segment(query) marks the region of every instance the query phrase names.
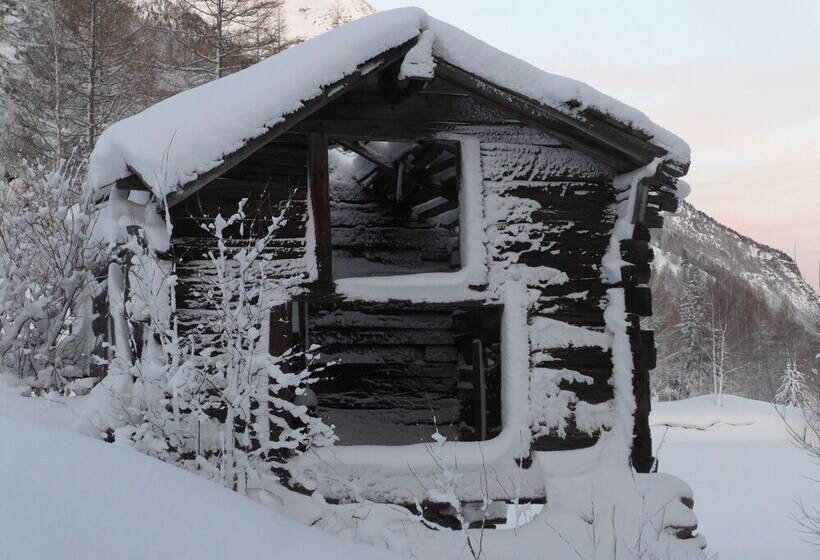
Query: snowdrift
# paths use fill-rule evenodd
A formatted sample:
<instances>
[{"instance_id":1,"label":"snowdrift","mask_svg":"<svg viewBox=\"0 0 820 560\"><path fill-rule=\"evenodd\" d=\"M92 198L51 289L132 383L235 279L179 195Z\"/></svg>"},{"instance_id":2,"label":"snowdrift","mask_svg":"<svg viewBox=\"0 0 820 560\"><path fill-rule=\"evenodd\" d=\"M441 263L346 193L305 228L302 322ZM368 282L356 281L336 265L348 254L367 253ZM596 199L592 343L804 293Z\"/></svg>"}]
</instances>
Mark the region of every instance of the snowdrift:
<instances>
[{"instance_id":1,"label":"snowdrift","mask_svg":"<svg viewBox=\"0 0 820 560\"><path fill-rule=\"evenodd\" d=\"M816 482L820 467L792 442L773 404L725 395L719 408L714 396L703 396L682 401L654 403L651 418L655 455L659 457L660 471L684 478L695 490L695 507L698 514L699 529L710 538L708 552L723 559L766 560L778 559L813 560L818 559L818 548L806 539L794 517L799 514L798 500L816 508L820 502L820 482ZM789 408L784 411L790 424L798 427L801 417L799 409Z\"/></svg>"},{"instance_id":2,"label":"snowdrift","mask_svg":"<svg viewBox=\"0 0 820 560\"><path fill-rule=\"evenodd\" d=\"M391 554L345 542L302 525L250 500L196 476L133 451L67 432L55 430L0 415L0 559L17 560L70 559L173 559L222 560L229 558L297 558L301 560L353 559L360 560L395 558Z\"/></svg>"}]
</instances>

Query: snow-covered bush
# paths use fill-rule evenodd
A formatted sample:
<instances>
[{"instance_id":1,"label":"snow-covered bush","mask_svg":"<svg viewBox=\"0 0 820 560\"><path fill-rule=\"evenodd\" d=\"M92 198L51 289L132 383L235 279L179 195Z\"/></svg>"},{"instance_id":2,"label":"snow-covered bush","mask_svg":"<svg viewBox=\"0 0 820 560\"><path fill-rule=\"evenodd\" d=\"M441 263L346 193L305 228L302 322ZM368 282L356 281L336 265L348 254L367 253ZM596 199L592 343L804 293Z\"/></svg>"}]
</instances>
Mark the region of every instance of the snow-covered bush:
<instances>
[{"instance_id":1,"label":"snow-covered bush","mask_svg":"<svg viewBox=\"0 0 820 560\"><path fill-rule=\"evenodd\" d=\"M92 236L95 219L92 205L82 194L83 162L62 162L56 170L26 165L18 178L0 177L0 361L3 368L14 372L34 387L64 389L69 379L87 375L93 341L91 334L91 302L98 288L93 272L102 260L105 246Z\"/></svg>"},{"instance_id":2,"label":"snow-covered bush","mask_svg":"<svg viewBox=\"0 0 820 560\"><path fill-rule=\"evenodd\" d=\"M281 294L268 272L271 261L266 249L284 218L273 218L263 236L238 247L225 238L225 230L244 219L243 200L237 213L227 219L219 216L205 228L215 238L216 248L207 255L209 267L202 273L201 298L209 312L203 314L183 337L169 312L175 278L164 266L155 249L133 234L125 246L124 275L115 268L109 282L112 299L124 298L122 308L132 326L142 324L142 343L134 339L134 328L130 328L130 345L117 344L117 356L104 383L95 391L110 394L114 416L106 419L116 441L124 441L149 454L203 474L237 491L260 485L276 463L311 446L332 443L332 430L313 414L304 401L309 401L309 385L315 372L315 349L291 350L280 356L270 355L265 324L269 322L273 306L279 302L273 294Z\"/></svg>"}]
</instances>

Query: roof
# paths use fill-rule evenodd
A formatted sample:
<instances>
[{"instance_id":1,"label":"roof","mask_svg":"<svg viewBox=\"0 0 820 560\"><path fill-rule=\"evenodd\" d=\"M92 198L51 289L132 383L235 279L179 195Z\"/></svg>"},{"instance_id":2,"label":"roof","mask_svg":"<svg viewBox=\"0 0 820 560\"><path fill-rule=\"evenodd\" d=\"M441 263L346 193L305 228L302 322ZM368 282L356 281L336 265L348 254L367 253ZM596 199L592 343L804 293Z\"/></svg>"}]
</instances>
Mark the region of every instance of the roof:
<instances>
[{"instance_id":1,"label":"roof","mask_svg":"<svg viewBox=\"0 0 820 560\"><path fill-rule=\"evenodd\" d=\"M499 50L450 25L433 18L415 7L381 12L353 22L284 51L246 69L176 95L111 126L100 137L90 158L88 187L96 191L121 181L133 181L135 177L162 199L224 166L229 156L262 139L297 115L307 113L312 103L330 98L351 76L367 74L385 60L385 53L407 53L402 71L411 76L428 74L437 62L462 71L551 112L581 123L598 114L600 126L614 126L664 151L682 169L689 164L689 148L683 140L652 122L646 115L578 81L550 74ZM433 60L425 64L425 56L433 56Z\"/></svg>"}]
</instances>

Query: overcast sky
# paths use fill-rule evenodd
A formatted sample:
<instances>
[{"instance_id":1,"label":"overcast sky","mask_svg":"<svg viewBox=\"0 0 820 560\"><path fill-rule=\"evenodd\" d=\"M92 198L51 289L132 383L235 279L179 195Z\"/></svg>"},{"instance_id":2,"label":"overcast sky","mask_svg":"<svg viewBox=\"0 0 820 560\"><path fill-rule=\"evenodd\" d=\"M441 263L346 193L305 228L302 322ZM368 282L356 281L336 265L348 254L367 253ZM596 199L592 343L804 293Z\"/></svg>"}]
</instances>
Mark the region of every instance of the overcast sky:
<instances>
[{"instance_id":1,"label":"overcast sky","mask_svg":"<svg viewBox=\"0 0 820 560\"><path fill-rule=\"evenodd\" d=\"M654 121L684 138L692 148L692 166L687 179L694 189L689 201L725 224L755 239L794 255L807 279L817 290L820 255L820 0L698 0L676 1L650 0L369 0L379 10L417 4L432 15L461 27L474 35L545 70L579 79L647 113Z\"/></svg>"}]
</instances>

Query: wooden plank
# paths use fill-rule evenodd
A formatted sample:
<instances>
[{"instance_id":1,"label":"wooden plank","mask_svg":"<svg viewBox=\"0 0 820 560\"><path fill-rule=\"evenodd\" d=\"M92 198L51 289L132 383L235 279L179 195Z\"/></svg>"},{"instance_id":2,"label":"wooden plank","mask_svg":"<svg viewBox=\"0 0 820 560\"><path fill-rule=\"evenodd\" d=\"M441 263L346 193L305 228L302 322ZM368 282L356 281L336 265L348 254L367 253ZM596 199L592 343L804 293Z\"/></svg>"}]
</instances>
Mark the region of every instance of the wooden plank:
<instances>
[{"instance_id":1,"label":"wooden plank","mask_svg":"<svg viewBox=\"0 0 820 560\"><path fill-rule=\"evenodd\" d=\"M638 241L634 239L628 239L620 242L621 255L625 262L637 265L644 265L652 262L654 258L654 252L648 241Z\"/></svg>"},{"instance_id":2,"label":"wooden plank","mask_svg":"<svg viewBox=\"0 0 820 560\"><path fill-rule=\"evenodd\" d=\"M472 96L466 91L464 96L418 94L407 98L397 104L391 103L385 99L382 93L374 89L362 87L345 95L331 106L326 107L316 113L315 118L322 119L340 117L350 119L359 119L389 121L411 121L460 125L519 123L517 116L509 111L502 111Z\"/></svg>"},{"instance_id":3,"label":"wooden plank","mask_svg":"<svg viewBox=\"0 0 820 560\"><path fill-rule=\"evenodd\" d=\"M377 119L347 118L340 117L322 118L311 116L295 126L294 130L307 134L319 132L327 134L335 139L350 140L388 141L411 142L427 138L432 138L442 133L453 132L459 129L457 125L440 123L418 122L408 120L392 121Z\"/></svg>"},{"instance_id":4,"label":"wooden plank","mask_svg":"<svg viewBox=\"0 0 820 560\"><path fill-rule=\"evenodd\" d=\"M645 219L647 202L648 192L648 185L643 181L639 181L638 186L637 193L635 198L632 219L632 224L642 224Z\"/></svg>"},{"instance_id":5,"label":"wooden plank","mask_svg":"<svg viewBox=\"0 0 820 560\"><path fill-rule=\"evenodd\" d=\"M484 365L483 346L481 340L475 339L472 344L473 378L474 387L473 400L473 410L475 415L474 426L478 434L480 440L483 441L487 439L487 383Z\"/></svg>"},{"instance_id":6,"label":"wooden plank","mask_svg":"<svg viewBox=\"0 0 820 560\"><path fill-rule=\"evenodd\" d=\"M649 421L651 402L649 371L645 369L639 369L633 372L633 388L636 404L634 415L633 438L631 454L631 462L637 472L646 473L651 471L655 463L655 459L652 454L652 446L651 431Z\"/></svg>"},{"instance_id":7,"label":"wooden plank","mask_svg":"<svg viewBox=\"0 0 820 560\"><path fill-rule=\"evenodd\" d=\"M315 239L316 258L318 273L317 284L329 291L332 287L332 250L330 204L329 182L328 145L327 135L321 134L311 134L309 138L309 175L308 180Z\"/></svg>"},{"instance_id":8,"label":"wooden plank","mask_svg":"<svg viewBox=\"0 0 820 560\"><path fill-rule=\"evenodd\" d=\"M620 172L625 172L647 165L655 158L666 154L666 151L633 134L620 129L602 120L595 121L583 120L527 98L518 93L492 83L445 61L439 59L437 63L436 74L446 79L467 88L483 99L495 105L515 112L524 122L549 133L568 145L607 163Z\"/></svg>"}]
</instances>

